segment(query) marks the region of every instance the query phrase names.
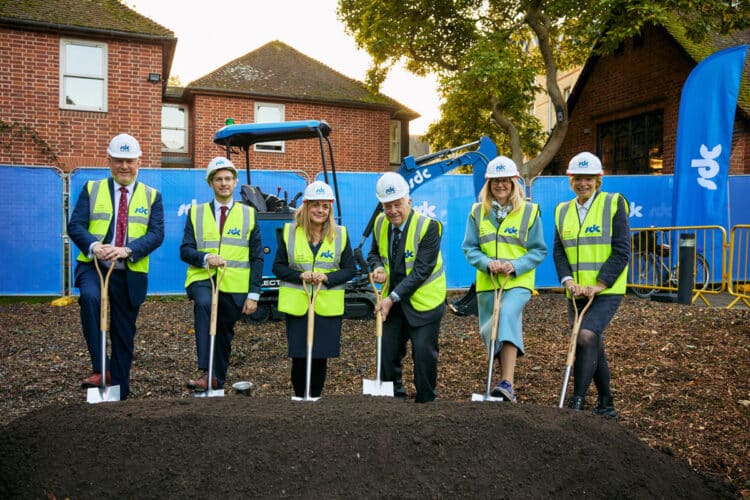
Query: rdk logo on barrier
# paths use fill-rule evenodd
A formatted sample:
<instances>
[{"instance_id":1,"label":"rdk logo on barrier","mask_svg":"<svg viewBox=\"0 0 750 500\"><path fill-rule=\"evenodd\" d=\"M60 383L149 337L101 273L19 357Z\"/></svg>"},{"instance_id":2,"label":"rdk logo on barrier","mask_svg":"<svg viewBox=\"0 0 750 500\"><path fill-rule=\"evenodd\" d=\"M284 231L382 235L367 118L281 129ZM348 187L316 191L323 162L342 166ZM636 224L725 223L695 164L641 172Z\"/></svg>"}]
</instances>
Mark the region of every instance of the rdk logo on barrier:
<instances>
[{"instance_id":1,"label":"rdk logo on barrier","mask_svg":"<svg viewBox=\"0 0 750 500\"><path fill-rule=\"evenodd\" d=\"M187 204L182 204L179 206L177 216L180 217L188 214L190 209L192 205L196 205L197 204L197 200L192 198L191 203Z\"/></svg>"},{"instance_id":2,"label":"rdk logo on barrier","mask_svg":"<svg viewBox=\"0 0 750 500\"><path fill-rule=\"evenodd\" d=\"M427 201L423 201L419 206L414 205L414 210L421 214L432 218L436 218L435 209L436 211L436 205L430 205Z\"/></svg>"},{"instance_id":3,"label":"rdk logo on barrier","mask_svg":"<svg viewBox=\"0 0 750 500\"><path fill-rule=\"evenodd\" d=\"M642 211L643 207L642 205L638 205L634 202L630 202L630 217L640 218L643 217Z\"/></svg>"},{"instance_id":4,"label":"rdk logo on barrier","mask_svg":"<svg viewBox=\"0 0 750 500\"><path fill-rule=\"evenodd\" d=\"M697 168L699 176L696 180L700 186L709 190L717 190L716 183L712 180L719 172L720 168L718 163L715 159L721 154L722 148L721 144L716 145L710 152L703 143L700 147L700 154L702 158L691 160L691 168Z\"/></svg>"}]
</instances>

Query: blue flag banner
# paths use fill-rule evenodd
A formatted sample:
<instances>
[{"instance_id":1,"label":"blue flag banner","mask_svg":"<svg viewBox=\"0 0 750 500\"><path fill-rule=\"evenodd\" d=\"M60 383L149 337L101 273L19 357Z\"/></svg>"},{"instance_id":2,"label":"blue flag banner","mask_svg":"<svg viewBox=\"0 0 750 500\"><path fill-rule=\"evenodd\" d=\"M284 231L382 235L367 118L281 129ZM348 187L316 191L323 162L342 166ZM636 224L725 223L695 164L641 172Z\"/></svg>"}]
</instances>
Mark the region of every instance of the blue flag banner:
<instances>
[{"instance_id":1,"label":"blue flag banner","mask_svg":"<svg viewBox=\"0 0 750 500\"><path fill-rule=\"evenodd\" d=\"M743 45L716 52L699 63L689 75L683 87L679 112L674 175L672 225L679 226L719 225L728 229L729 217L727 186L734 120L741 76L748 46Z\"/></svg>"}]
</instances>

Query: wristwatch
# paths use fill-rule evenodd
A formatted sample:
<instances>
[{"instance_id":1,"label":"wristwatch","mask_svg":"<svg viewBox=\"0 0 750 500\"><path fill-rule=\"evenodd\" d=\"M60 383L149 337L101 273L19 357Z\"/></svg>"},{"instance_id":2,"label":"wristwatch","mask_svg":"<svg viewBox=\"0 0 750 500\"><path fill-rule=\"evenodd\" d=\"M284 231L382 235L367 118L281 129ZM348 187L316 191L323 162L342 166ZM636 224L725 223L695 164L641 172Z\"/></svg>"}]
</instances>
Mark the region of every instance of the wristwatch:
<instances>
[{"instance_id":1,"label":"wristwatch","mask_svg":"<svg viewBox=\"0 0 750 500\"><path fill-rule=\"evenodd\" d=\"M124 247L125 250L127 254L127 258L130 258L132 254L133 251L132 250L130 247Z\"/></svg>"}]
</instances>

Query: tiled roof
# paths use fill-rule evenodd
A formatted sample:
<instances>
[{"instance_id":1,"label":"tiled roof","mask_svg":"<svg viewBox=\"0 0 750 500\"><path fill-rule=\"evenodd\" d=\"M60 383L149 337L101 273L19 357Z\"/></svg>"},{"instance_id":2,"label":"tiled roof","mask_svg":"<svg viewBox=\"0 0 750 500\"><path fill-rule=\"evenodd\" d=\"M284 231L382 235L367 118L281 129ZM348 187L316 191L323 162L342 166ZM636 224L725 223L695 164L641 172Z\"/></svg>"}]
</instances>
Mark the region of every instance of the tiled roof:
<instances>
[{"instance_id":1,"label":"tiled roof","mask_svg":"<svg viewBox=\"0 0 750 500\"><path fill-rule=\"evenodd\" d=\"M145 35L157 38L171 38L176 40L173 32L115 0L0 0L0 25L10 25L54 29L63 29L102 30L124 34Z\"/></svg>"},{"instance_id":2,"label":"tiled roof","mask_svg":"<svg viewBox=\"0 0 750 500\"><path fill-rule=\"evenodd\" d=\"M420 116L396 101L382 94L369 91L364 84L346 76L296 50L280 41L273 41L232 61L212 72L190 83L187 87L186 91L215 91L298 100L306 100L385 108L398 112L401 117L412 119Z\"/></svg>"},{"instance_id":3,"label":"tiled roof","mask_svg":"<svg viewBox=\"0 0 750 500\"><path fill-rule=\"evenodd\" d=\"M725 48L750 43L750 29L735 32L729 35L721 35L717 33L710 33L699 43L694 42L687 38L684 21L674 16L662 24L660 28L665 30L696 64L715 52ZM568 111L572 112L577 102L589 76L600 57L594 54L586 62L568 100ZM750 117L750 56L744 66L737 106L746 117Z\"/></svg>"},{"instance_id":4,"label":"tiled roof","mask_svg":"<svg viewBox=\"0 0 750 500\"><path fill-rule=\"evenodd\" d=\"M735 32L728 35L720 35L716 33L709 33L701 43L692 42L687 36L684 21L674 17L664 23L664 27L670 35L686 52L697 64L710 55L720 50L735 46L750 44L750 29ZM738 100L738 106L744 111L746 115L750 116L750 63L746 60L744 68Z\"/></svg>"}]
</instances>

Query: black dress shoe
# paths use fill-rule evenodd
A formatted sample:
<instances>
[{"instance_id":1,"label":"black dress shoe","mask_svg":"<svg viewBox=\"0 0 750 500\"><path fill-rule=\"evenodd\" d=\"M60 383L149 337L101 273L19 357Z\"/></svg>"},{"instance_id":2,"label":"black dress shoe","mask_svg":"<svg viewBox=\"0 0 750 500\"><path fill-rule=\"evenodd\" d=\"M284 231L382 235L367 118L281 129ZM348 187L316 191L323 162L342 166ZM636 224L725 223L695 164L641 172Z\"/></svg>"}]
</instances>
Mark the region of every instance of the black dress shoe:
<instances>
[{"instance_id":1,"label":"black dress shoe","mask_svg":"<svg viewBox=\"0 0 750 500\"><path fill-rule=\"evenodd\" d=\"M604 416L610 418L617 418L617 414L615 410L613 405L613 401L611 395L609 396L599 396L597 400L597 404L595 408L593 408L592 413L596 415Z\"/></svg>"},{"instance_id":2,"label":"black dress shoe","mask_svg":"<svg viewBox=\"0 0 750 500\"><path fill-rule=\"evenodd\" d=\"M584 406L584 397L582 396L577 396L573 395L570 399L568 403L568 408L571 409L579 411L583 410Z\"/></svg>"}]
</instances>

